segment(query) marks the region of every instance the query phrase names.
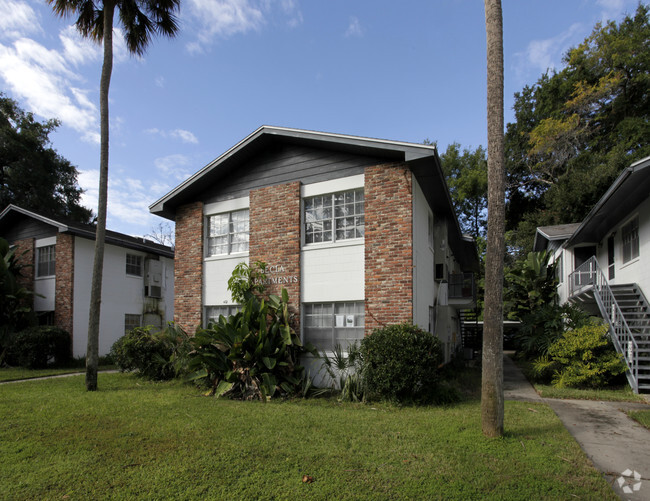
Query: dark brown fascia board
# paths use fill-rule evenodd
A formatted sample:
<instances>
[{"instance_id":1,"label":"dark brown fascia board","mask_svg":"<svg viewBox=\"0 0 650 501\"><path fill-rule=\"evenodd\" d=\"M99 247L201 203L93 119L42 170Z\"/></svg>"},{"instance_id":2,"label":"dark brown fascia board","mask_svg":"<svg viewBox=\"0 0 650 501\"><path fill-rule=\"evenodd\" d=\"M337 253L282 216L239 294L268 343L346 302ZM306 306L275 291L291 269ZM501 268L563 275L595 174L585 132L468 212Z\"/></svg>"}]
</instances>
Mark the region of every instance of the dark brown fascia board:
<instances>
[{"instance_id":1,"label":"dark brown fascia board","mask_svg":"<svg viewBox=\"0 0 650 501\"><path fill-rule=\"evenodd\" d=\"M289 142L295 142L303 144L310 144L316 147L344 150L367 154L373 156L384 156L388 155L399 161L409 161L432 156L437 154L435 146L424 145L356 136L272 126L262 126L191 176L158 200L149 206L150 212L174 221L176 202L187 199L187 195L202 189L202 187L192 189L202 180L207 179L212 172L217 169L245 156L247 152L251 153L257 150L256 146L261 147L269 143L264 142L264 137L271 141L277 138Z\"/></svg>"}]
</instances>

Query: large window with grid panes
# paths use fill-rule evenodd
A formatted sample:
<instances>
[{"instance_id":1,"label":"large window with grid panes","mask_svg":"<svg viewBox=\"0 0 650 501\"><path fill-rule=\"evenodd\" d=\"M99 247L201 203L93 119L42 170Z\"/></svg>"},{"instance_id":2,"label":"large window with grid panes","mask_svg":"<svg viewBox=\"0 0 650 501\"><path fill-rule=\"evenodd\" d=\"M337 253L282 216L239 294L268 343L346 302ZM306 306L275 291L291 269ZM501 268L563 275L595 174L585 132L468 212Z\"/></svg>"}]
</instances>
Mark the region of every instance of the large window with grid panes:
<instances>
[{"instance_id":1,"label":"large window with grid panes","mask_svg":"<svg viewBox=\"0 0 650 501\"><path fill-rule=\"evenodd\" d=\"M37 248L37 255L36 259L37 263L36 272L37 277L55 276L55 266L56 262L55 257L55 245L49 245L47 246Z\"/></svg>"},{"instance_id":2,"label":"large window with grid panes","mask_svg":"<svg viewBox=\"0 0 650 501\"><path fill-rule=\"evenodd\" d=\"M363 238L365 230L364 207L364 192L362 188L321 195L306 197L303 202L304 212L304 234L305 244L336 242Z\"/></svg>"},{"instance_id":3,"label":"large window with grid panes","mask_svg":"<svg viewBox=\"0 0 650 501\"><path fill-rule=\"evenodd\" d=\"M207 216L207 256L217 256L249 252L249 209L243 209L224 213Z\"/></svg>"},{"instance_id":4,"label":"large window with grid panes","mask_svg":"<svg viewBox=\"0 0 650 501\"><path fill-rule=\"evenodd\" d=\"M362 339L364 335L365 322L364 301L356 302L341 302L307 303L303 305L303 340L314 345L320 351L332 351L338 344L345 352L352 343Z\"/></svg>"}]
</instances>

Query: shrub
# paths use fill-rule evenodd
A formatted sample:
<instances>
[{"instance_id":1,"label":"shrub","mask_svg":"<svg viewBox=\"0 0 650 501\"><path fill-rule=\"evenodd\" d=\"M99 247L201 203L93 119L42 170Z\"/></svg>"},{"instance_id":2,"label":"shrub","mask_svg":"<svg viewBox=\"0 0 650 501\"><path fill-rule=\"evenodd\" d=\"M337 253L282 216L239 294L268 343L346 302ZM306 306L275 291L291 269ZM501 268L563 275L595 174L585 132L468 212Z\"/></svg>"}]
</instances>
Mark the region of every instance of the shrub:
<instances>
[{"instance_id":1,"label":"shrub","mask_svg":"<svg viewBox=\"0 0 650 501\"><path fill-rule=\"evenodd\" d=\"M216 323L198 331L190 341L193 350L188 353L188 369L194 372L189 379L200 381L208 386L212 395L249 400L258 399L263 401L274 396L288 396L300 393L303 368L298 362L300 354L304 352L299 337L291 326L291 318L288 308L288 292L283 288L281 297L270 295L266 301L248 292L240 312L227 318L221 316Z\"/></svg>"},{"instance_id":2,"label":"shrub","mask_svg":"<svg viewBox=\"0 0 650 501\"><path fill-rule=\"evenodd\" d=\"M184 331L173 324L161 331L152 326L138 327L128 332L112 346L110 356L121 371L136 371L140 377L153 380L163 380L172 379L176 374L174 363L175 356L186 345L188 337Z\"/></svg>"},{"instance_id":3,"label":"shrub","mask_svg":"<svg viewBox=\"0 0 650 501\"><path fill-rule=\"evenodd\" d=\"M439 376L439 368L443 358L440 340L428 332L410 324L404 323L375 330L361 341L360 349L363 380L368 397L403 402L429 400L435 392Z\"/></svg>"},{"instance_id":4,"label":"shrub","mask_svg":"<svg viewBox=\"0 0 650 501\"><path fill-rule=\"evenodd\" d=\"M7 353L6 361L10 365L15 365L31 369L44 368L51 363L61 365L71 361L71 337L67 331L53 326L36 326L28 328L13 335Z\"/></svg>"},{"instance_id":5,"label":"shrub","mask_svg":"<svg viewBox=\"0 0 650 501\"><path fill-rule=\"evenodd\" d=\"M608 327L604 325L588 325L577 329L568 331L548 348L548 356L542 357L535 362L534 367L536 374L542 374L552 372L552 384L559 388L565 387L576 388L601 388L605 386L615 377L626 372L626 366L621 356L615 350L607 335Z\"/></svg>"},{"instance_id":6,"label":"shrub","mask_svg":"<svg viewBox=\"0 0 650 501\"><path fill-rule=\"evenodd\" d=\"M365 393L364 380L362 376L362 361L358 343L354 342L348 346L348 352L344 352L340 344L337 343L331 356L323 355L323 360L321 370L325 370L327 374L332 382L332 388L335 392L337 384L340 391L339 401L358 402L365 400Z\"/></svg>"}]
</instances>

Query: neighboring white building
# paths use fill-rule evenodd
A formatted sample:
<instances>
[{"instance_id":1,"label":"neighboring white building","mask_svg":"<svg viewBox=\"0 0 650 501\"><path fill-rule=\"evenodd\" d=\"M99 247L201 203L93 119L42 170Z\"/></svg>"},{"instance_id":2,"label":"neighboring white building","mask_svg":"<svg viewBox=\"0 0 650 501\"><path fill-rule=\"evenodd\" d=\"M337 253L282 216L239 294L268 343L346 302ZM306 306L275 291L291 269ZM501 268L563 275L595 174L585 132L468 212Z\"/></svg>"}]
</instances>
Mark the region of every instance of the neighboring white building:
<instances>
[{"instance_id":1,"label":"neighboring white building","mask_svg":"<svg viewBox=\"0 0 650 501\"><path fill-rule=\"evenodd\" d=\"M95 226L46 217L10 204L0 215L0 235L16 246L27 271L26 285L35 292L34 307L42 324L56 325L68 331L72 337L73 356L81 357L86 355L95 230ZM163 326L173 319L174 289L174 253L171 248L143 239L107 230L104 264L99 342L99 355L106 355L115 341L134 327L144 325Z\"/></svg>"},{"instance_id":2,"label":"neighboring white building","mask_svg":"<svg viewBox=\"0 0 650 501\"><path fill-rule=\"evenodd\" d=\"M650 390L650 307L647 299L650 292L650 156L633 164L618 177L584 220L579 224L537 228L534 250L538 251L546 249L553 253L553 261L557 263L559 280L558 291L561 303L569 301L579 305L591 313L601 315L610 326L614 344L625 357L630 369L628 377L634 390Z\"/></svg>"}]
</instances>

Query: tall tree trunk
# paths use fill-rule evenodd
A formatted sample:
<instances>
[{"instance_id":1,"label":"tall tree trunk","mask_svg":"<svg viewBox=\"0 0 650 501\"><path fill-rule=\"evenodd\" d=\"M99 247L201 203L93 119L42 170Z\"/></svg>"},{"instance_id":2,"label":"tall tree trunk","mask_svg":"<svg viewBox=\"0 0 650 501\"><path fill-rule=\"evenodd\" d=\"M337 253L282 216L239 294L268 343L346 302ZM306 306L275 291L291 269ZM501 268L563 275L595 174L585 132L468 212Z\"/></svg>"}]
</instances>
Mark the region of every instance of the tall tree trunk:
<instances>
[{"instance_id":1,"label":"tall tree trunk","mask_svg":"<svg viewBox=\"0 0 650 501\"><path fill-rule=\"evenodd\" d=\"M100 85L100 127L101 131L99 191L97 223L89 316L88 337L86 361L86 390L95 391L97 387L98 353L103 270L107 211L107 194L109 150L109 112L108 99L113 60L112 34L115 5L113 1L104 0L103 35L103 61Z\"/></svg>"},{"instance_id":2,"label":"tall tree trunk","mask_svg":"<svg viewBox=\"0 0 650 501\"><path fill-rule=\"evenodd\" d=\"M487 113L488 135L488 220L485 277L485 295L481 406L482 414L482 429L485 436L496 437L503 435L504 409L503 382L503 275L505 248L505 207L504 112L503 41L502 13L501 0L485 0L486 33L487 37Z\"/></svg>"}]
</instances>

